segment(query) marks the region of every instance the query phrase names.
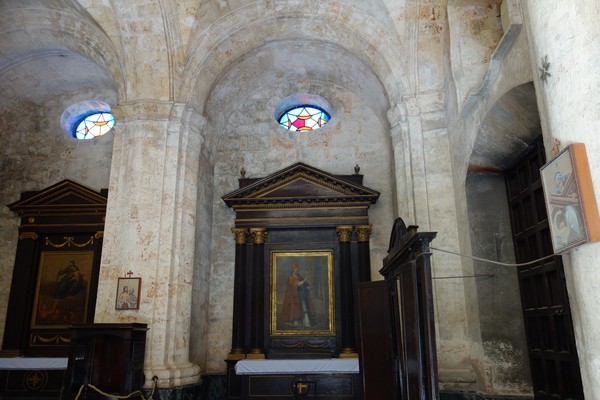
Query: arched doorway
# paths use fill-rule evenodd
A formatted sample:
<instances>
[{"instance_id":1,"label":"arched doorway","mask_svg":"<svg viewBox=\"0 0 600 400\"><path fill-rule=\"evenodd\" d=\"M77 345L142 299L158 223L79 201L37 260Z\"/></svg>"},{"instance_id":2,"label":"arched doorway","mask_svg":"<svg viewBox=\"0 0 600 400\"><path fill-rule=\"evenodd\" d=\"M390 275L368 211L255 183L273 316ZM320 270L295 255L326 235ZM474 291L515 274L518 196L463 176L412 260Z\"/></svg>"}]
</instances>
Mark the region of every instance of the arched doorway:
<instances>
[{"instance_id":1,"label":"arched doorway","mask_svg":"<svg viewBox=\"0 0 600 400\"><path fill-rule=\"evenodd\" d=\"M530 391L532 386L536 399L583 399L581 381L561 256L519 268L474 262L481 337L489 374L487 385L493 391ZM540 120L533 85L528 83L513 88L497 101L482 121L470 160L466 184L472 251L475 256L508 264L529 262L553 253L546 216L543 191L539 177L539 169L545 162Z\"/></svg>"}]
</instances>

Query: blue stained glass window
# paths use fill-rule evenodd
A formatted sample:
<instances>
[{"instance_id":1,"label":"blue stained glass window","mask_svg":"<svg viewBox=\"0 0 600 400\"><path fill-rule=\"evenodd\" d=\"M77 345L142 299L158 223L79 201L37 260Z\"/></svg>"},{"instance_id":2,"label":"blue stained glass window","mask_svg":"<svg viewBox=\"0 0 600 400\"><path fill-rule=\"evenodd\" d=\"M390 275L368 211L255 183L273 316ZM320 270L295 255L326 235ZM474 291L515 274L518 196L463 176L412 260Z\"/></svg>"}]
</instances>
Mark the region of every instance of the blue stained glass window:
<instances>
[{"instance_id":1,"label":"blue stained glass window","mask_svg":"<svg viewBox=\"0 0 600 400\"><path fill-rule=\"evenodd\" d=\"M115 124L115 118L109 105L105 102L93 100L87 100L72 104L64 110L60 119L60 123L65 133L76 139L93 139L105 134L113 128Z\"/></svg>"},{"instance_id":2,"label":"blue stained glass window","mask_svg":"<svg viewBox=\"0 0 600 400\"><path fill-rule=\"evenodd\" d=\"M105 134L115 125L115 119L112 113L106 112L98 112L86 116L80 121L75 130L75 137L78 139L92 139Z\"/></svg>"},{"instance_id":3,"label":"blue stained glass window","mask_svg":"<svg viewBox=\"0 0 600 400\"><path fill-rule=\"evenodd\" d=\"M279 123L282 127L291 131L313 131L325 125L330 120L330 115L320 108L310 105L299 105L282 113L279 119Z\"/></svg>"}]
</instances>

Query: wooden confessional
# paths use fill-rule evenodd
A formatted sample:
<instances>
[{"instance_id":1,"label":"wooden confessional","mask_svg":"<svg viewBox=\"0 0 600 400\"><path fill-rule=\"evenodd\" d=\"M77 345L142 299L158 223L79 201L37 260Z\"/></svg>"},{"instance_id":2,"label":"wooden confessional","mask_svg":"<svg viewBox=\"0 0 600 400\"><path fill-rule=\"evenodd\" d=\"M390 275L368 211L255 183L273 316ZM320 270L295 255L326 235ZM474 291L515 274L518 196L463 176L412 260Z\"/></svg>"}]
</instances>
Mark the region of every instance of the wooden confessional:
<instances>
[{"instance_id":1,"label":"wooden confessional","mask_svg":"<svg viewBox=\"0 0 600 400\"><path fill-rule=\"evenodd\" d=\"M360 332L360 365L363 378L363 399L393 400L424 399L432 400L439 398L436 353L433 300L429 244L437 234L431 232L419 233L416 226L407 227L399 217L395 222L391 233L388 254L383 261L383 267L379 272L385 277L384 281L365 282L358 285L358 309Z\"/></svg>"},{"instance_id":2,"label":"wooden confessional","mask_svg":"<svg viewBox=\"0 0 600 400\"><path fill-rule=\"evenodd\" d=\"M360 399L355 301L355 287L360 282L370 281L369 239L371 230L367 209L378 200L379 193L363 186L358 167L353 175L334 175L302 163L297 163L264 178L250 179L243 176L239 181L239 189L223 197L224 202L235 211L235 226L231 229L235 239L235 275L231 350L226 361L228 365L228 398L256 398L288 399L297 396L334 396L338 399Z\"/></svg>"}]
</instances>

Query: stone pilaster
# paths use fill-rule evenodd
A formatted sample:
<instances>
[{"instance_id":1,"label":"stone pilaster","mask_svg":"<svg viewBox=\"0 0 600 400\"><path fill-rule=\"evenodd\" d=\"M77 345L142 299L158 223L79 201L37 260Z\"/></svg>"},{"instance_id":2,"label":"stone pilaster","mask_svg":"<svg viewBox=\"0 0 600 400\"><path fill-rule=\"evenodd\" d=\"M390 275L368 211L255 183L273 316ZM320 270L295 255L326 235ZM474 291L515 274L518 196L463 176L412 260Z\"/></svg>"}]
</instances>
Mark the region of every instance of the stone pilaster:
<instances>
[{"instance_id":1,"label":"stone pilaster","mask_svg":"<svg viewBox=\"0 0 600 400\"><path fill-rule=\"evenodd\" d=\"M115 107L119 122L119 133L115 136L105 231L105 237L96 310L96 322L142 322L148 324L147 345L145 357L145 375L150 386L152 376L157 376L159 387L172 387L198 382L200 368L189 361L190 325L195 239L195 224L199 153L203 142L204 117L181 105L168 102L150 101L138 101ZM116 280L130 270L142 279L139 310L117 311L114 306Z\"/></svg>"}]
</instances>

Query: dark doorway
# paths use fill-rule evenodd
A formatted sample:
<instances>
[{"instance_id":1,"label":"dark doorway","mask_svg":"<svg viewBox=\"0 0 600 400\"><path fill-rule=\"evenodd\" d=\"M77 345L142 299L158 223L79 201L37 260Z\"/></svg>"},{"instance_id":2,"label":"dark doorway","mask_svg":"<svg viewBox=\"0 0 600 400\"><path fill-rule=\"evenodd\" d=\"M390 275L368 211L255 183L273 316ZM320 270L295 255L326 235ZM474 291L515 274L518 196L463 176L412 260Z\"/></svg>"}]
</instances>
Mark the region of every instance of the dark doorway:
<instances>
[{"instance_id":1,"label":"dark doorway","mask_svg":"<svg viewBox=\"0 0 600 400\"><path fill-rule=\"evenodd\" d=\"M573 331L571 315L561 256L555 256L532 264L518 268L518 274L523 313L535 399L584 399L579 364ZM512 231L517 263L524 263L552 255L553 251L539 170L546 160L541 136L519 157L515 165L505 173Z\"/></svg>"}]
</instances>

